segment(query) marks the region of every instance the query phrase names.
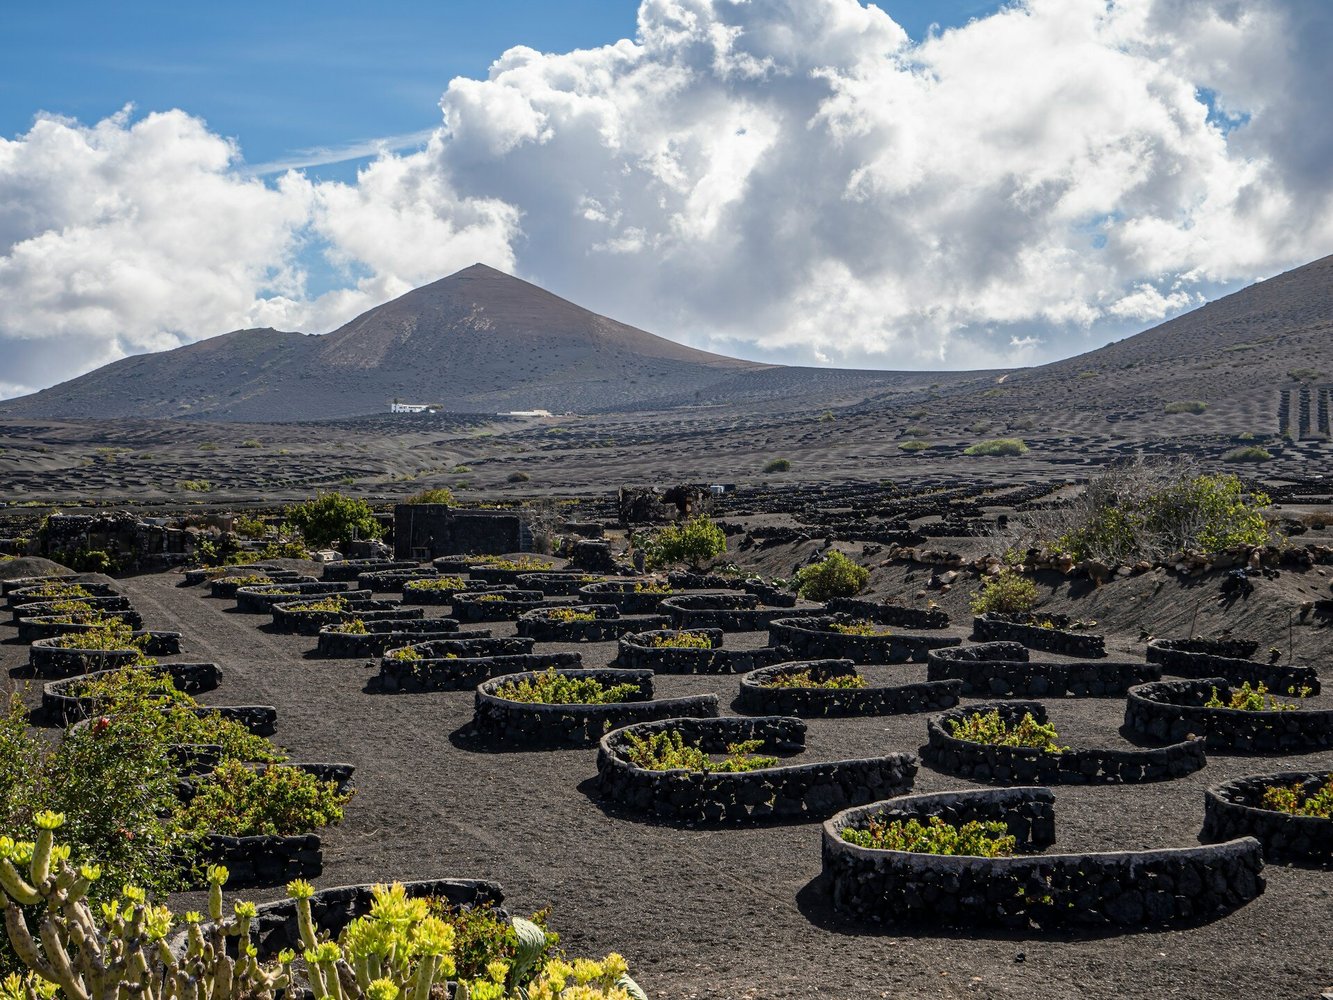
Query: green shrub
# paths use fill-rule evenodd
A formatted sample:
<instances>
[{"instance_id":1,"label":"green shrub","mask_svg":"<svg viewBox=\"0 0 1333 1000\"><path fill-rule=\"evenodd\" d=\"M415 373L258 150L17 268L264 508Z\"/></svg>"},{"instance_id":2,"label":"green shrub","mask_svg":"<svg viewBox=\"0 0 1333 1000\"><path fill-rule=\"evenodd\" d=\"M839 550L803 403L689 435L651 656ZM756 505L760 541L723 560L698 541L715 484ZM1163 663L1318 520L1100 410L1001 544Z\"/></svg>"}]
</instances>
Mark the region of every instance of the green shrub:
<instances>
[{"instance_id":1,"label":"green shrub","mask_svg":"<svg viewBox=\"0 0 1333 1000\"><path fill-rule=\"evenodd\" d=\"M1318 369L1306 367L1291 370L1287 373L1290 378L1295 381L1307 382L1317 380L1322 376L1322 372Z\"/></svg>"},{"instance_id":2,"label":"green shrub","mask_svg":"<svg viewBox=\"0 0 1333 1000\"><path fill-rule=\"evenodd\" d=\"M407 581L404 586L405 590L411 592L450 591L467 590L468 582L459 576L443 576L437 577L416 579Z\"/></svg>"},{"instance_id":3,"label":"green shrub","mask_svg":"<svg viewBox=\"0 0 1333 1000\"><path fill-rule=\"evenodd\" d=\"M1038 601L1038 590L1034 581L1011 569L1005 568L997 575L983 578L980 589L972 594L971 611L977 615L990 613L1009 614L1021 614L1031 611Z\"/></svg>"},{"instance_id":4,"label":"green shrub","mask_svg":"<svg viewBox=\"0 0 1333 1000\"><path fill-rule=\"evenodd\" d=\"M679 631L671 634L661 634L649 636L646 640L646 645L652 648L709 649L713 648L712 642L708 635L700 632Z\"/></svg>"},{"instance_id":5,"label":"green shrub","mask_svg":"<svg viewBox=\"0 0 1333 1000\"><path fill-rule=\"evenodd\" d=\"M382 530L369 505L364 501L347 497L337 492L321 493L314 499L286 508L285 518L304 538L309 545L319 548L354 538L373 539L380 537Z\"/></svg>"},{"instance_id":6,"label":"green shrub","mask_svg":"<svg viewBox=\"0 0 1333 1000\"><path fill-rule=\"evenodd\" d=\"M1299 703L1285 702L1281 701L1269 691L1268 687L1262 682L1253 687L1247 680L1237 689L1232 690L1229 699L1222 701L1217 688L1213 686L1210 697L1203 706L1207 708L1224 708L1245 711L1294 711L1302 707ZM1310 694L1310 688L1304 687L1298 690L1292 689L1287 693L1303 699Z\"/></svg>"},{"instance_id":7,"label":"green shrub","mask_svg":"<svg viewBox=\"0 0 1333 1000\"><path fill-rule=\"evenodd\" d=\"M1235 448L1222 455L1222 461L1235 463L1250 462L1261 462L1270 460L1274 457L1267 449L1256 445L1252 445Z\"/></svg>"},{"instance_id":8,"label":"green shrub","mask_svg":"<svg viewBox=\"0 0 1333 1000\"><path fill-rule=\"evenodd\" d=\"M1010 856L1015 853L1017 842L1003 822L970 822L958 827L948 824L939 817L930 816L925 824L914 818L904 822L900 820L887 823L871 819L864 828L846 828L840 832L844 840L864 848L949 856L963 856L993 858Z\"/></svg>"},{"instance_id":9,"label":"green shrub","mask_svg":"<svg viewBox=\"0 0 1333 1000\"><path fill-rule=\"evenodd\" d=\"M867 687L866 679L858 674L834 675L821 680L815 679L811 671L806 670L775 674L763 686L775 688L858 689Z\"/></svg>"},{"instance_id":10,"label":"green shrub","mask_svg":"<svg viewBox=\"0 0 1333 1000\"><path fill-rule=\"evenodd\" d=\"M246 449L259 449L263 447L263 443L259 439L252 438L243 440L239 443L238 447Z\"/></svg>"},{"instance_id":11,"label":"green shrub","mask_svg":"<svg viewBox=\"0 0 1333 1000\"><path fill-rule=\"evenodd\" d=\"M264 538L268 531L268 527L262 518L249 516L244 514L236 514L232 520L232 532L247 538L256 539Z\"/></svg>"},{"instance_id":12,"label":"green shrub","mask_svg":"<svg viewBox=\"0 0 1333 1000\"><path fill-rule=\"evenodd\" d=\"M852 636L880 638L888 637L893 634L891 630L865 620L845 623L833 623L828 626L829 631Z\"/></svg>"},{"instance_id":13,"label":"green shrub","mask_svg":"<svg viewBox=\"0 0 1333 1000\"><path fill-rule=\"evenodd\" d=\"M833 422L837 419L831 410L825 410L819 418L819 422L824 423Z\"/></svg>"},{"instance_id":14,"label":"green shrub","mask_svg":"<svg viewBox=\"0 0 1333 1000\"><path fill-rule=\"evenodd\" d=\"M851 597L861 592L869 581L869 570L859 565L840 551L834 550L822 561L802 567L794 577L795 589L800 596L809 600L822 602L837 597Z\"/></svg>"},{"instance_id":15,"label":"green shrub","mask_svg":"<svg viewBox=\"0 0 1333 1000\"><path fill-rule=\"evenodd\" d=\"M897 446L900 450L908 452L919 452L927 450L931 447L930 443L922 440L911 440L900 442Z\"/></svg>"},{"instance_id":16,"label":"green shrub","mask_svg":"<svg viewBox=\"0 0 1333 1000\"><path fill-rule=\"evenodd\" d=\"M774 458L766 462L763 468L763 473L777 473L790 471L792 464L789 459L783 458Z\"/></svg>"},{"instance_id":17,"label":"green shrub","mask_svg":"<svg viewBox=\"0 0 1333 1000\"><path fill-rule=\"evenodd\" d=\"M528 473L521 471L517 471L507 475L507 482L512 483L522 483L531 481L531 477Z\"/></svg>"},{"instance_id":18,"label":"green shrub","mask_svg":"<svg viewBox=\"0 0 1333 1000\"><path fill-rule=\"evenodd\" d=\"M213 488L213 483L205 479L193 479L189 480L184 480L179 483L180 488L186 491L193 492L210 492Z\"/></svg>"},{"instance_id":19,"label":"green shrub","mask_svg":"<svg viewBox=\"0 0 1333 1000\"><path fill-rule=\"evenodd\" d=\"M1017 456L1025 454L1029 450L1027 445L1022 440L1014 438L1003 438L975 443L964 450L964 454L970 456Z\"/></svg>"},{"instance_id":20,"label":"green shrub","mask_svg":"<svg viewBox=\"0 0 1333 1000\"><path fill-rule=\"evenodd\" d=\"M764 745L761 739L728 744L726 758L718 760L703 751L698 745L686 744L681 733L676 730L663 730L642 738L632 733L627 734L626 756L634 765L647 770L664 771L679 769L711 773L730 773L743 772L775 766L778 762L776 758L753 753Z\"/></svg>"},{"instance_id":21,"label":"green shrub","mask_svg":"<svg viewBox=\"0 0 1333 1000\"><path fill-rule=\"evenodd\" d=\"M706 561L726 552L726 537L723 530L702 514L677 524L664 527L648 538L643 546L649 565L659 566L685 562L693 568L698 568Z\"/></svg>"},{"instance_id":22,"label":"green shrub","mask_svg":"<svg viewBox=\"0 0 1333 1000\"><path fill-rule=\"evenodd\" d=\"M953 738L986 745L1009 747L1030 748L1052 753L1060 753L1069 749L1058 744L1058 733L1052 724L1039 723L1031 713L1026 713L1017 725L1011 728L1000 715L999 710L992 710L988 713L974 712L960 720L947 719Z\"/></svg>"},{"instance_id":23,"label":"green shrub","mask_svg":"<svg viewBox=\"0 0 1333 1000\"><path fill-rule=\"evenodd\" d=\"M577 678L557 673L554 667L532 679L507 683L497 688L496 695L503 699L516 702L557 705L585 704L590 705L620 703L634 699L639 693L639 685L631 683L610 685L590 677Z\"/></svg>"},{"instance_id":24,"label":"green shrub","mask_svg":"<svg viewBox=\"0 0 1333 1000\"><path fill-rule=\"evenodd\" d=\"M1333 775L1326 784L1307 794L1300 783L1289 786L1270 786L1266 788L1261 803L1261 807L1294 815L1333 819Z\"/></svg>"},{"instance_id":25,"label":"green shrub","mask_svg":"<svg viewBox=\"0 0 1333 1000\"><path fill-rule=\"evenodd\" d=\"M1186 401L1176 401L1165 404L1164 412L1170 415L1185 414L1198 415L1207 411L1208 403L1198 400L1190 400Z\"/></svg>"},{"instance_id":26,"label":"green shrub","mask_svg":"<svg viewBox=\"0 0 1333 1000\"><path fill-rule=\"evenodd\" d=\"M211 833L230 836L286 836L306 833L340 822L343 817L343 807L352 797L351 792L339 792L336 781L321 781L314 775L295 767L275 765L252 770L238 761L223 762L211 775L196 780L194 797L176 811L174 819L183 835L200 839Z\"/></svg>"}]
</instances>

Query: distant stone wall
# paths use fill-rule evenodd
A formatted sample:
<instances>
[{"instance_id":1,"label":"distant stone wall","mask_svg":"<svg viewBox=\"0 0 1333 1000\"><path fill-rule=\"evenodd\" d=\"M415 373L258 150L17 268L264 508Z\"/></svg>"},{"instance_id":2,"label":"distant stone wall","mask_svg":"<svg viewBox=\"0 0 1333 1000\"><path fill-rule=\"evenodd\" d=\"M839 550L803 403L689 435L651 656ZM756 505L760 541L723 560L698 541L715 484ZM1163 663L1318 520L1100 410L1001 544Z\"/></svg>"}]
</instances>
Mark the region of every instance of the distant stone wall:
<instances>
[{"instance_id":1,"label":"distant stone wall","mask_svg":"<svg viewBox=\"0 0 1333 1000\"><path fill-rule=\"evenodd\" d=\"M686 630L693 634L704 634L713 645L709 649L650 646L652 636L673 637L683 630L661 629L626 635L620 639L616 666L635 669L646 669L662 674L721 674L746 673L761 667L786 661L792 657L788 647L767 647L749 650L733 650L721 648L723 630L706 628Z\"/></svg>"},{"instance_id":2,"label":"distant stone wall","mask_svg":"<svg viewBox=\"0 0 1333 1000\"><path fill-rule=\"evenodd\" d=\"M950 623L949 615L940 609L918 609L851 598L833 598L827 602L827 610L835 614L844 614L858 619L867 620L880 624L918 630L931 630L947 628Z\"/></svg>"},{"instance_id":3,"label":"distant stone wall","mask_svg":"<svg viewBox=\"0 0 1333 1000\"><path fill-rule=\"evenodd\" d=\"M388 658L382 658L376 689L383 693L413 693L431 691L455 691L472 689L485 680L507 674L543 671L552 668L561 669L582 667L582 656L578 653L552 652L486 656L424 661L398 661Z\"/></svg>"},{"instance_id":4,"label":"distant stone wall","mask_svg":"<svg viewBox=\"0 0 1333 1000\"><path fill-rule=\"evenodd\" d=\"M1032 623L1036 616L1004 616L993 614L984 614L974 617L972 639L977 642L1008 641L1018 642L1031 649L1038 649L1076 657L1097 658L1106 656L1104 636L1061 628L1061 616L1041 616L1054 622L1055 627L1047 628Z\"/></svg>"},{"instance_id":5,"label":"distant stone wall","mask_svg":"<svg viewBox=\"0 0 1333 1000\"><path fill-rule=\"evenodd\" d=\"M732 593L728 594L687 594L663 599L658 608L670 615L672 628L683 629L716 628L728 632L761 631L769 627L774 620L790 615L790 610L783 608L757 608L758 598L753 595Z\"/></svg>"},{"instance_id":6,"label":"distant stone wall","mask_svg":"<svg viewBox=\"0 0 1333 1000\"><path fill-rule=\"evenodd\" d=\"M1163 681L1136 686L1127 693L1124 728L1128 734L1152 742L1177 742L1192 734L1206 735L1208 750L1263 754L1304 754L1333 747L1333 710L1251 711L1203 707L1215 687L1223 703L1230 699L1231 687L1223 677L1198 680Z\"/></svg>"},{"instance_id":7,"label":"distant stone wall","mask_svg":"<svg viewBox=\"0 0 1333 1000\"><path fill-rule=\"evenodd\" d=\"M789 646L798 659L849 659L857 663L872 664L893 664L925 661L930 650L959 645L961 640L953 637L911 634L896 632L882 636L864 636L833 631L831 625L851 623L855 620L846 615L779 618L769 625L769 644Z\"/></svg>"},{"instance_id":8,"label":"distant stone wall","mask_svg":"<svg viewBox=\"0 0 1333 1000\"><path fill-rule=\"evenodd\" d=\"M1248 681L1253 687L1261 683L1277 694L1309 687L1311 694L1318 694L1321 688L1318 672L1312 667L1256 663L1249 660L1258 644L1247 640L1155 639L1147 643L1146 658L1150 663L1160 664L1164 673L1189 678L1223 677L1237 686Z\"/></svg>"},{"instance_id":9,"label":"distant stone wall","mask_svg":"<svg viewBox=\"0 0 1333 1000\"><path fill-rule=\"evenodd\" d=\"M425 550L429 558L455 554L502 554L522 551L524 540L521 515L506 511L462 510L439 504L399 504L394 506L394 554L397 559L410 559L420 550Z\"/></svg>"}]
</instances>

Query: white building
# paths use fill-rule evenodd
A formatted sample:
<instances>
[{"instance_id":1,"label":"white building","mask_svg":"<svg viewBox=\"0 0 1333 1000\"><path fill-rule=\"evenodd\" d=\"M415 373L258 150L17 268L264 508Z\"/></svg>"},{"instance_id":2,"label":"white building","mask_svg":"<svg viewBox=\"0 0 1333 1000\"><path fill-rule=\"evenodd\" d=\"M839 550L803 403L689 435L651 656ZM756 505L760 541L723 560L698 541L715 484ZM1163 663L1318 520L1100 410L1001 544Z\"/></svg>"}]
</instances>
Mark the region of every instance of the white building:
<instances>
[{"instance_id":1,"label":"white building","mask_svg":"<svg viewBox=\"0 0 1333 1000\"><path fill-rule=\"evenodd\" d=\"M390 404L390 413L434 413L435 409L433 404L426 404L404 403L395 401Z\"/></svg>"}]
</instances>

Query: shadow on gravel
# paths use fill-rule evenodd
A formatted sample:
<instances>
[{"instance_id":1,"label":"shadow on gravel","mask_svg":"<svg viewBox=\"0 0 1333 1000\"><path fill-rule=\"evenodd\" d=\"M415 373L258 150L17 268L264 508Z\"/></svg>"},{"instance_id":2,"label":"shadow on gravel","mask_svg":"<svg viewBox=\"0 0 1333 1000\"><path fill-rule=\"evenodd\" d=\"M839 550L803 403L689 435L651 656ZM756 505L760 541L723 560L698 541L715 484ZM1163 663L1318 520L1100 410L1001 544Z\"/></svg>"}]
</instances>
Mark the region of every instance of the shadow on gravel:
<instances>
[{"instance_id":1,"label":"shadow on gravel","mask_svg":"<svg viewBox=\"0 0 1333 1000\"><path fill-rule=\"evenodd\" d=\"M496 755L543 753L555 753L576 751L587 752L596 748L582 747L573 747L566 745L508 745L497 742L483 735L469 722L451 732L447 738L455 748L465 752Z\"/></svg>"},{"instance_id":2,"label":"shadow on gravel","mask_svg":"<svg viewBox=\"0 0 1333 1000\"><path fill-rule=\"evenodd\" d=\"M879 937L896 939L1006 941L1018 944L1038 940L1043 943L1070 943L1132 936L1148 938L1201 927L1227 917L1236 911L1206 919L1175 923L1165 927L1093 927L1047 931L1036 927L1016 928L932 925L917 923L912 925L856 923L838 914L832 907L830 889L825 875L821 873L803 886L796 894L797 910L812 924L822 930L847 937ZM1025 961L1026 954L1020 948L1013 957L1016 964Z\"/></svg>"}]
</instances>

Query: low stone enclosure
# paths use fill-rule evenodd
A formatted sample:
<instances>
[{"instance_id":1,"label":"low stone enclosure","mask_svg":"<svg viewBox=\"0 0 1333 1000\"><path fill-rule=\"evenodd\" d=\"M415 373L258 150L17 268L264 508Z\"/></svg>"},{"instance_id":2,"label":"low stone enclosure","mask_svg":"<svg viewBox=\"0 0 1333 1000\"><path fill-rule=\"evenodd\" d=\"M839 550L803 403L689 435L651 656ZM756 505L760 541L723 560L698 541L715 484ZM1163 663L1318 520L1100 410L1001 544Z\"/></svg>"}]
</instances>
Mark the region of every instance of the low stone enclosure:
<instances>
[{"instance_id":1,"label":"low stone enclosure","mask_svg":"<svg viewBox=\"0 0 1333 1000\"><path fill-rule=\"evenodd\" d=\"M681 592L675 589L659 590L643 590L638 588L653 585L652 581L630 579L626 580L605 580L584 585L577 591L579 597L590 603L615 605L622 614L645 614L658 611L660 603L668 597L681 596Z\"/></svg>"},{"instance_id":2,"label":"low stone enclosure","mask_svg":"<svg viewBox=\"0 0 1333 1000\"><path fill-rule=\"evenodd\" d=\"M34 584L29 586L19 587L6 592L6 606L11 610L25 604L48 602L52 599L38 592L44 589L44 584ZM80 582L76 584L94 598L110 598L121 597L111 584L94 582Z\"/></svg>"},{"instance_id":3,"label":"low stone enclosure","mask_svg":"<svg viewBox=\"0 0 1333 1000\"><path fill-rule=\"evenodd\" d=\"M452 605L459 594L479 594L499 592L514 592L517 588L511 585L501 585L483 584L464 580L458 588L415 588L411 586L412 580L402 587L402 604L407 605L436 606ZM441 577L434 577L427 580L439 580Z\"/></svg>"},{"instance_id":4,"label":"low stone enclosure","mask_svg":"<svg viewBox=\"0 0 1333 1000\"><path fill-rule=\"evenodd\" d=\"M58 601L43 600L22 603L10 606L11 622L18 623L24 619L39 615L45 615L59 613L61 609ZM78 598L77 600L96 610L104 612L129 611L133 608L128 598L120 595L86 598Z\"/></svg>"},{"instance_id":5,"label":"low stone enclosure","mask_svg":"<svg viewBox=\"0 0 1333 1000\"><path fill-rule=\"evenodd\" d=\"M959 679L964 697L1123 697L1132 686L1161 679L1161 668L1148 663L1104 661L1086 662L1032 662L1028 648L1017 642L988 642L978 644L933 650L929 653L927 675L930 680Z\"/></svg>"},{"instance_id":6,"label":"low stone enclosure","mask_svg":"<svg viewBox=\"0 0 1333 1000\"><path fill-rule=\"evenodd\" d=\"M979 712L998 711L1002 720L1012 728L1029 712L1040 724L1048 721L1046 706L1034 701L1010 701L985 704L973 704L947 712L927 720L928 743L922 754L927 763L947 773L978 782L1013 785L1048 784L1126 784L1173 780L1195 772L1206 766L1205 741L1196 736L1158 749L1074 748L1059 753L1028 747L995 746L952 737L949 723Z\"/></svg>"},{"instance_id":7,"label":"low stone enclosure","mask_svg":"<svg viewBox=\"0 0 1333 1000\"><path fill-rule=\"evenodd\" d=\"M336 632L336 626L326 626L319 631L315 653L321 657L346 659L381 655L389 649L398 648L414 643L447 638L490 638L490 630L471 630L465 634L459 631L459 623L453 618L429 618L399 619L395 618L364 622L367 631L363 633Z\"/></svg>"},{"instance_id":8,"label":"low stone enclosure","mask_svg":"<svg viewBox=\"0 0 1333 1000\"><path fill-rule=\"evenodd\" d=\"M136 631L142 630L143 624L142 617L135 611L126 610L106 613L42 615L20 619L17 625L17 637L20 642L31 643L38 639L53 638L72 632L88 631L106 621L117 621Z\"/></svg>"},{"instance_id":9,"label":"low stone enclosure","mask_svg":"<svg viewBox=\"0 0 1333 1000\"><path fill-rule=\"evenodd\" d=\"M335 940L348 924L371 911L373 884L364 884L328 888L318 891L309 899L312 923L317 934L326 934ZM303 944L298 924L296 903L289 898L258 905L256 915L251 924L251 939L261 961L271 960L288 948L300 954ZM402 883L409 898L434 897L446 900L456 909L464 910L480 907L500 907L504 899L502 888L495 882L469 879L434 879ZM174 953L181 954L187 945L187 934L183 930L168 937L168 945ZM495 914L503 920L506 914L498 909Z\"/></svg>"},{"instance_id":10,"label":"low stone enclosure","mask_svg":"<svg viewBox=\"0 0 1333 1000\"><path fill-rule=\"evenodd\" d=\"M844 659L827 659L779 663L749 672L742 677L737 705L739 711L750 714L807 718L865 716L916 713L950 708L958 703L961 684L957 680L935 681L897 685L870 685L860 688L791 687L770 687L776 677L806 672L817 682L837 677L859 676L853 661Z\"/></svg>"},{"instance_id":11,"label":"low stone enclosure","mask_svg":"<svg viewBox=\"0 0 1333 1000\"><path fill-rule=\"evenodd\" d=\"M821 615L812 617L789 617L776 620L768 626L769 645L789 647L797 659L849 659L857 663L874 664L892 664L925 661L930 650L960 645L961 639L934 635L916 635L894 632L883 635L857 635L836 631L832 626L853 624L857 620L845 615Z\"/></svg>"},{"instance_id":12,"label":"low stone enclosure","mask_svg":"<svg viewBox=\"0 0 1333 1000\"><path fill-rule=\"evenodd\" d=\"M386 559L356 559L352 560L341 560L324 564L321 575L322 581L355 582L362 573L400 569L407 570L415 569L420 565L417 561L409 559L394 560Z\"/></svg>"},{"instance_id":13,"label":"low stone enclosure","mask_svg":"<svg viewBox=\"0 0 1333 1000\"><path fill-rule=\"evenodd\" d=\"M737 773L645 770L631 763L625 755L631 735L641 738L668 731L679 732L686 743L698 744L705 753L726 753L728 745L750 740L763 740L763 754L796 754L805 750L806 724L799 719L778 717L744 718L725 717L713 719L679 718L633 725L607 733L600 741L597 764L600 795L607 802L650 817L682 823L733 824L761 821L805 821L825 817L852 804L868 802L910 789L918 767L915 755L899 752L879 757L781 765Z\"/></svg>"},{"instance_id":14,"label":"low stone enclosure","mask_svg":"<svg viewBox=\"0 0 1333 1000\"><path fill-rule=\"evenodd\" d=\"M553 572L520 573L514 582L518 589L538 590L547 596L571 597L580 595L582 588L601 581L601 575L578 572ZM590 600L586 603L615 603L611 601ZM622 613L627 609L621 608Z\"/></svg>"},{"instance_id":15,"label":"low stone enclosure","mask_svg":"<svg viewBox=\"0 0 1333 1000\"><path fill-rule=\"evenodd\" d=\"M609 731L635 723L680 717L717 717L718 697L712 694L654 700L652 671L605 669L562 669L557 671L563 677L595 679L605 685L632 684L638 688L628 701L606 704L542 704L514 702L496 694L505 684L532 681L541 676L538 671L498 676L482 682L476 688L474 725L479 735L496 744L525 747L593 746Z\"/></svg>"},{"instance_id":16,"label":"low stone enclosure","mask_svg":"<svg viewBox=\"0 0 1333 1000\"><path fill-rule=\"evenodd\" d=\"M47 682L42 687L40 714L50 724L64 725L88 717L96 709L92 699L80 696L77 692L88 683L117 672L116 670L101 670ZM215 663L187 663L177 662L138 669L170 677L174 688L186 694L193 695L216 689L221 682L223 670Z\"/></svg>"},{"instance_id":17,"label":"low stone enclosure","mask_svg":"<svg viewBox=\"0 0 1333 1000\"><path fill-rule=\"evenodd\" d=\"M1123 730L1128 736L1155 743L1176 742L1191 734L1204 735L1209 750L1257 754L1302 754L1333 747L1333 710L1315 710L1257 711L1203 707L1215 687L1224 703L1231 697L1231 687L1223 677L1198 680L1159 681L1134 687L1128 692Z\"/></svg>"},{"instance_id":18,"label":"low stone enclosure","mask_svg":"<svg viewBox=\"0 0 1333 1000\"><path fill-rule=\"evenodd\" d=\"M974 617L972 640L978 642L1009 641L1020 643L1030 649L1041 650L1077 657L1096 658L1106 657L1104 636L1070 629L1071 619L1062 615L1003 615L989 613ZM1037 622L1050 622L1052 627L1045 627Z\"/></svg>"},{"instance_id":19,"label":"low stone enclosure","mask_svg":"<svg viewBox=\"0 0 1333 1000\"><path fill-rule=\"evenodd\" d=\"M1261 806L1266 789L1273 786L1299 787L1307 796L1328 785L1331 775L1326 771L1287 771L1242 777L1213 786L1205 792L1204 819L1200 840L1211 843L1247 836L1256 838L1263 846L1265 860L1271 862L1288 862L1324 866L1333 863L1333 819L1288 813Z\"/></svg>"},{"instance_id":20,"label":"low stone enclosure","mask_svg":"<svg viewBox=\"0 0 1333 1000\"><path fill-rule=\"evenodd\" d=\"M273 630L281 633L317 636L322 628L350 620L355 618L367 623L379 621L404 621L424 618L424 608L406 608L393 602L356 599L347 599L340 610L322 610L303 607L308 601L304 599L298 599L291 602L274 605L271 611Z\"/></svg>"},{"instance_id":21,"label":"low stone enclosure","mask_svg":"<svg viewBox=\"0 0 1333 1000\"><path fill-rule=\"evenodd\" d=\"M238 573L211 580L208 584L210 597L221 599L234 599L236 590L246 585L237 581L253 574ZM313 577L292 571L269 571L262 574L267 578L267 583L278 584L314 583L318 581ZM254 582L249 585L260 585Z\"/></svg>"},{"instance_id":22,"label":"low stone enclosure","mask_svg":"<svg viewBox=\"0 0 1333 1000\"><path fill-rule=\"evenodd\" d=\"M1261 683L1276 693L1282 694L1308 687L1313 695L1321 691L1318 673L1313 667L1256 663L1249 659L1258 647L1258 643L1250 640L1214 640L1195 638L1191 639L1154 639L1147 644L1146 657L1148 662L1161 665L1163 673L1192 679L1222 677L1237 685L1247 682L1254 686Z\"/></svg>"},{"instance_id":23,"label":"low stone enclosure","mask_svg":"<svg viewBox=\"0 0 1333 1000\"><path fill-rule=\"evenodd\" d=\"M743 593L717 593L713 594L685 594L663 599L659 604L659 609L670 616L671 627L678 629L716 628L726 632L763 631L775 620L790 615L789 608L758 607L759 600L755 595Z\"/></svg>"},{"instance_id":24,"label":"low stone enclosure","mask_svg":"<svg viewBox=\"0 0 1333 1000\"><path fill-rule=\"evenodd\" d=\"M1258 897L1264 891L1260 842L1248 837L1208 846L1141 851L1048 855L1034 853L1055 843L1055 795L1047 788L1020 787L905 796L841 812L823 824L822 867L835 910L853 920L910 927L923 923L951 925L993 925L1017 929L1100 928L1127 929L1216 919ZM926 821L932 816L956 826L975 821L1004 823L1024 854L1010 857L947 856L865 848L842 839L843 829L864 828L869 822Z\"/></svg>"},{"instance_id":25,"label":"low stone enclosure","mask_svg":"<svg viewBox=\"0 0 1333 1000\"><path fill-rule=\"evenodd\" d=\"M264 584L237 588L235 594L236 610L241 613L256 614L269 614L274 605L302 599L316 599L322 595L337 594L348 599L369 599L372 595L367 591L353 591L347 583L333 582L318 582L314 583Z\"/></svg>"},{"instance_id":26,"label":"low stone enclosure","mask_svg":"<svg viewBox=\"0 0 1333 1000\"><path fill-rule=\"evenodd\" d=\"M438 570L428 566L424 567L415 565L409 568L401 568L374 570L360 573L356 578L357 589L365 589L377 593L389 593L401 591L407 582L417 579L433 579L439 576Z\"/></svg>"},{"instance_id":27,"label":"low stone enclosure","mask_svg":"<svg viewBox=\"0 0 1333 1000\"><path fill-rule=\"evenodd\" d=\"M788 647L768 647L746 650L732 650L721 648L724 634L721 629L701 628L687 630L661 629L625 635L620 638L616 666L631 669L645 669L660 674L723 674L746 673L762 667L784 662L793 658ZM671 641L684 634L707 637L710 648L661 646L652 644L657 640Z\"/></svg>"},{"instance_id":28,"label":"low stone enclosure","mask_svg":"<svg viewBox=\"0 0 1333 1000\"><path fill-rule=\"evenodd\" d=\"M180 632L139 632L134 634L135 638L148 637L142 647L112 650L57 646L60 637L34 640L30 645L28 667L36 676L53 678L93 672L133 664L141 655L160 656L180 654Z\"/></svg>"},{"instance_id":29,"label":"low stone enclosure","mask_svg":"<svg viewBox=\"0 0 1333 1000\"><path fill-rule=\"evenodd\" d=\"M228 868L228 886L244 887L282 885L292 879L317 877L323 873L321 838L315 832L295 835L270 835L236 836L212 834L205 837L199 853L199 865L222 864ZM342 792L350 786L354 766L345 764L311 763L284 763L270 766L293 768L311 773L321 781L335 781ZM181 795L188 800L193 790L193 781L184 778L181 783ZM265 770L269 765L259 765L254 770Z\"/></svg>"},{"instance_id":30,"label":"low stone enclosure","mask_svg":"<svg viewBox=\"0 0 1333 1000\"><path fill-rule=\"evenodd\" d=\"M576 605L562 608L541 607L525 613L518 618L516 634L542 642L604 642L615 641L625 635L659 628L666 623L659 617L650 616L620 617L619 611L612 605ZM594 616L591 621L561 620L561 612Z\"/></svg>"},{"instance_id":31,"label":"low stone enclosure","mask_svg":"<svg viewBox=\"0 0 1333 1000\"><path fill-rule=\"evenodd\" d=\"M797 598L794 594L765 583L761 579L732 577L719 574L705 574L689 572L673 572L668 574L668 582L669 586L685 590L738 590L751 594L769 606L784 608L794 608L797 603Z\"/></svg>"},{"instance_id":32,"label":"low stone enclosure","mask_svg":"<svg viewBox=\"0 0 1333 1000\"><path fill-rule=\"evenodd\" d=\"M920 609L891 604L884 604L852 598L833 598L827 602L827 611L836 614L845 614L857 619L870 621L878 624L916 630L937 630L949 627L950 619L947 613L939 609Z\"/></svg>"},{"instance_id":33,"label":"low stone enclosure","mask_svg":"<svg viewBox=\"0 0 1333 1000\"><path fill-rule=\"evenodd\" d=\"M373 684L374 689L384 693L469 690L488 679L506 674L582 667L582 657L579 653L557 652L533 653L534 640L519 637L432 640L406 647L416 654L416 659L397 659L392 649L381 658L379 674Z\"/></svg>"},{"instance_id":34,"label":"low stone enclosure","mask_svg":"<svg viewBox=\"0 0 1333 1000\"><path fill-rule=\"evenodd\" d=\"M541 591L509 589L505 590L496 589L486 592L468 591L456 594L452 602L452 616L463 622L483 622L516 621L526 612L545 607L545 596Z\"/></svg>"}]
</instances>

